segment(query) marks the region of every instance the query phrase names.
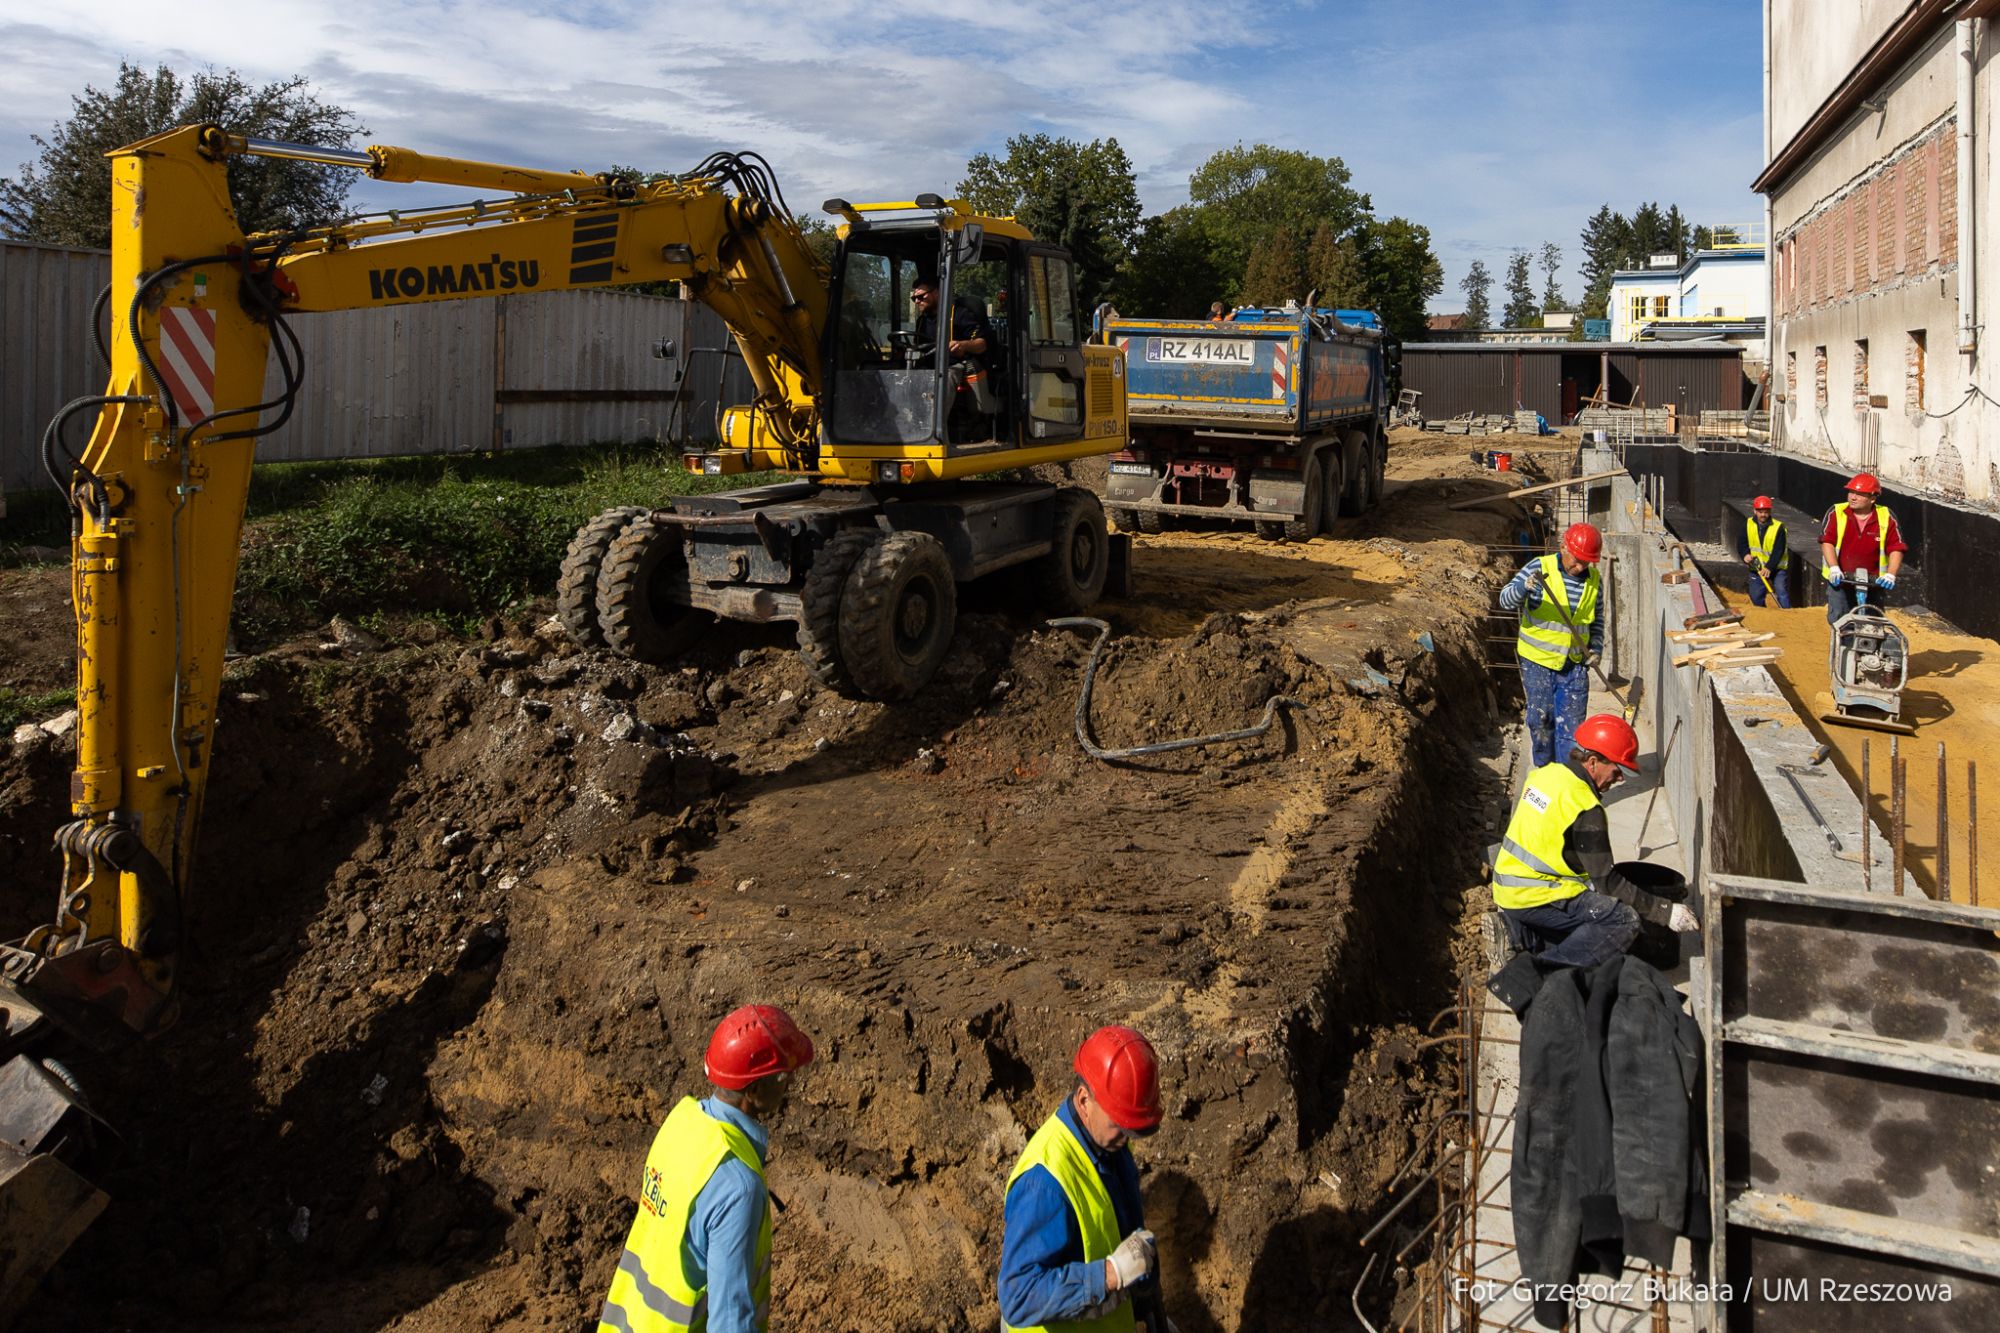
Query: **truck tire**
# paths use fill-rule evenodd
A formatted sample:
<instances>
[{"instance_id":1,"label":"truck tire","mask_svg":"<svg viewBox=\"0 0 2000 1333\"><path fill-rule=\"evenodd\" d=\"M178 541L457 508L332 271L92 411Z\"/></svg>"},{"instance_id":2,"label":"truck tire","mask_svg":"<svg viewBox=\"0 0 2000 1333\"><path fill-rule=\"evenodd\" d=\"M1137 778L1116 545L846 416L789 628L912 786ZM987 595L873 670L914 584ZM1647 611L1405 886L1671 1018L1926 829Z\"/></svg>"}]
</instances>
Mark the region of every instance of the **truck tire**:
<instances>
[{"instance_id":1,"label":"truck tire","mask_svg":"<svg viewBox=\"0 0 2000 1333\"><path fill-rule=\"evenodd\" d=\"M1344 516L1359 516L1371 508L1374 502L1376 469L1373 457L1373 450L1366 437L1357 431L1348 434L1347 443L1357 462L1342 491L1339 512Z\"/></svg>"},{"instance_id":2,"label":"truck tire","mask_svg":"<svg viewBox=\"0 0 2000 1333\"><path fill-rule=\"evenodd\" d=\"M1057 492L1052 505L1052 550L1032 564L1032 576L1044 610L1055 615L1076 615L1097 601L1102 594L1109 565L1109 542L1102 509L1094 493L1076 488L1063 488Z\"/></svg>"},{"instance_id":3,"label":"truck tire","mask_svg":"<svg viewBox=\"0 0 2000 1333\"><path fill-rule=\"evenodd\" d=\"M956 587L949 559L941 542L925 532L897 532L872 545L859 555L842 589L839 614L839 655L854 689L869 698L888 701L910 698L931 681L948 651L955 627Z\"/></svg>"},{"instance_id":4,"label":"truck tire","mask_svg":"<svg viewBox=\"0 0 2000 1333\"><path fill-rule=\"evenodd\" d=\"M854 689L840 657L839 630L843 587L857 560L872 546L883 540L884 534L876 528L850 528L837 532L814 558L801 588L802 612L796 635L797 648L809 672L821 684L844 694Z\"/></svg>"},{"instance_id":5,"label":"truck tire","mask_svg":"<svg viewBox=\"0 0 2000 1333\"><path fill-rule=\"evenodd\" d=\"M1283 522L1283 535L1285 540L1293 542L1306 542L1319 533L1325 505L1326 487L1322 457L1326 450L1307 461L1303 481L1303 512L1297 517Z\"/></svg>"},{"instance_id":6,"label":"truck tire","mask_svg":"<svg viewBox=\"0 0 2000 1333\"><path fill-rule=\"evenodd\" d=\"M1287 539L1288 524L1281 520L1256 520L1254 524L1255 530L1261 539L1272 542L1281 542Z\"/></svg>"},{"instance_id":7,"label":"truck tire","mask_svg":"<svg viewBox=\"0 0 2000 1333\"><path fill-rule=\"evenodd\" d=\"M1139 518L1136 510L1126 507L1108 507L1106 511L1107 517L1118 531L1128 533L1139 530Z\"/></svg>"},{"instance_id":8,"label":"truck tire","mask_svg":"<svg viewBox=\"0 0 2000 1333\"><path fill-rule=\"evenodd\" d=\"M1149 535L1157 535L1165 530L1167 516L1155 511L1140 510L1137 515L1138 528L1141 533Z\"/></svg>"},{"instance_id":9,"label":"truck tire","mask_svg":"<svg viewBox=\"0 0 2000 1333\"><path fill-rule=\"evenodd\" d=\"M557 618L579 647L601 649L607 645L598 621L596 595L599 573L610 545L632 521L649 511L641 507L629 506L606 510L585 523L573 537L560 567L556 596Z\"/></svg>"},{"instance_id":10,"label":"truck tire","mask_svg":"<svg viewBox=\"0 0 2000 1333\"><path fill-rule=\"evenodd\" d=\"M712 622L710 614L673 601L663 595L667 576L684 560L680 531L642 520L635 520L612 542L603 559L596 587L597 620L609 648L626 657L658 665L672 660L692 646Z\"/></svg>"}]
</instances>

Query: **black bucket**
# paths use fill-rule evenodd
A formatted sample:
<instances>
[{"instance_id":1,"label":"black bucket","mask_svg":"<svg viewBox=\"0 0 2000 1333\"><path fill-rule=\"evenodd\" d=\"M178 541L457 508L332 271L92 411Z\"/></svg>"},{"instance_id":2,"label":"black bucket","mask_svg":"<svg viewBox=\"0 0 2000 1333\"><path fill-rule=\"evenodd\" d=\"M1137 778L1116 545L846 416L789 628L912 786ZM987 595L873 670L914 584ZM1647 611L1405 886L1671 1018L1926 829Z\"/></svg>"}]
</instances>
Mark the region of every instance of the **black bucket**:
<instances>
[{"instance_id":1,"label":"black bucket","mask_svg":"<svg viewBox=\"0 0 2000 1333\"><path fill-rule=\"evenodd\" d=\"M1688 899L1689 886L1685 877L1670 868L1646 862L1626 861L1615 864L1615 870L1638 887L1668 902L1683 903ZM1677 967L1681 961L1679 937L1668 927L1642 919L1639 934L1631 950L1632 954L1664 972Z\"/></svg>"}]
</instances>

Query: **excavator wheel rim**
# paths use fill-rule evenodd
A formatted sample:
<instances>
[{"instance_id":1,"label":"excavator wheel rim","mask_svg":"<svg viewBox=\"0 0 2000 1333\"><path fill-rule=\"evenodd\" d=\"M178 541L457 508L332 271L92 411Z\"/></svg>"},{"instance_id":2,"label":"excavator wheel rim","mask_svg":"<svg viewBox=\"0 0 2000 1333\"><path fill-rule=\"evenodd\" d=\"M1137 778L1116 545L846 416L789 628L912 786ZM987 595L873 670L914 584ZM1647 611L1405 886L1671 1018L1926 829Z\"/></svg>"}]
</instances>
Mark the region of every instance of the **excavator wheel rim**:
<instances>
[{"instance_id":1,"label":"excavator wheel rim","mask_svg":"<svg viewBox=\"0 0 2000 1333\"><path fill-rule=\"evenodd\" d=\"M820 550L808 570L801 592L802 610L796 634L797 648L809 672L823 685L844 694L854 693L854 684L844 665L840 649L840 625L843 588L857 560L870 548L884 539L884 533L874 528L847 528L836 533Z\"/></svg>"},{"instance_id":2,"label":"excavator wheel rim","mask_svg":"<svg viewBox=\"0 0 2000 1333\"><path fill-rule=\"evenodd\" d=\"M840 599L839 636L841 658L854 688L867 697L884 701L910 698L932 679L948 652L956 625L956 585L943 544L927 533L908 531L890 534L861 552L843 586Z\"/></svg>"},{"instance_id":3,"label":"excavator wheel rim","mask_svg":"<svg viewBox=\"0 0 2000 1333\"><path fill-rule=\"evenodd\" d=\"M682 559L682 542L678 530L636 520L613 541L600 568L596 597L598 617L608 648L640 662L659 664L671 661L692 646L713 621L708 613L659 597L657 581L665 566Z\"/></svg>"},{"instance_id":4,"label":"excavator wheel rim","mask_svg":"<svg viewBox=\"0 0 2000 1333\"><path fill-rule=\"evenodd\" d=\"M647 512L643 507L629 506L604 510L579 528L568 548L560 568L556 599L558 620L580 647L603 649L607 644L597 616L597 583L607 553L612 544L633 521Z\"/></svg>"}]
</instances>

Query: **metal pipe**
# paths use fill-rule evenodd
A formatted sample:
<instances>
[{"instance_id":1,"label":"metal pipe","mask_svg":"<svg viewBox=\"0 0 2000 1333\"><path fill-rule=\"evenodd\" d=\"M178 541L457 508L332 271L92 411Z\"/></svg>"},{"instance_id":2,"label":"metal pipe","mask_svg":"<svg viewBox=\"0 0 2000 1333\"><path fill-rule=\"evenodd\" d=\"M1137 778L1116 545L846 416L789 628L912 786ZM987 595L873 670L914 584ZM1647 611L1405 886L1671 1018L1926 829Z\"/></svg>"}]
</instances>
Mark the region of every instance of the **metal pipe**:
<instances>
[{"instance_id":1,"label":"metal pipe","mask_svg":"<svg viewBox=\"0 0 2000 1333\"><path fill-rule=\"evenodd\" d=\"M1967 772L1968 834L1968 877L1969 900L1972 906L1980 906L1978 874L1979 859L1977 852L1978 819L1976 793L1976 762L1968 759Z\"/></svg>"},{"instance_id":2,"label":"metal pipe","mask_svg":"<svg viewBox=\"0 0 2000 1333\"><path fill-rule=\"evenodd\" d=\"M1951 901L1949 884L1948 809L1946 744L1941 740L1937 746L1937 780L1936 807L1937 843L1935 872L1936 896L1940 901Z\"/></svg>"},{"instance_id":3,"label":"metal pipe","mask_svg":"<svg viewBox=\"0 0 2000 1333\"><path fill-rule=\"evenodd\" d=\"M1898 739L1891 738L1891 826L1893 891L1896 896L1904 896L1905 843L1905 759L1900 755Z\"/></svg>"},{"instance_id":4,"label":"metal pipe","mask_svg":"<svg viewBox=\"0 0 2000 1333\"><path fill-rule=\"evenodd\" d=\"M1861 820L1860 847L1864 892L1872 892L1872 850L1870 801L1871 797L1870 770L1870 742L1864 738L1862 742L1860 766L1862 816Z\"/></svg>"},{"instance_id":5,"label":"metal pipe","mask_svg":"<svg viewBox=\"0 0 2000 1333\"><path fill-rule=\"evenodd\" d=\"M1958 287L1958 350L1963 354L1974 354L1978 343L1976 264L1978 234L1974 187L1974 73L1976 53L1976 19L1960 19L1956 24L1956 180Z\"/></svg>"},{"instance_id":6,"label":"metal pipe","mask_svg":"<svg viewBox=\"0 0 2000 1333\"><path fill-rule=\"evenodd\" d=\"M372 170L376 160L370 152L301 144L272 139L248 136L243 137L229 136L228 151L272 158Z\"/></svg>"}]
</instances>

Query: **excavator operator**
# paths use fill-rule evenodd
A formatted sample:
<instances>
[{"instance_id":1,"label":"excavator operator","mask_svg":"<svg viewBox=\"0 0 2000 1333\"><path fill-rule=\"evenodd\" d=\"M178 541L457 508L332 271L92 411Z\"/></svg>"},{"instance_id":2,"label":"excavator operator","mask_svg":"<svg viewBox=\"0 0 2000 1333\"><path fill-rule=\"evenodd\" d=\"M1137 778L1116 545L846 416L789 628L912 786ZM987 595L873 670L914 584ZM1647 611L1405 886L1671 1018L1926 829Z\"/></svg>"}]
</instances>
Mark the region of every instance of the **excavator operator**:
<instances>
[{"instance_id":1,"label":"excavator operator","mask_svg":"<svg viewBox=\"0 0 2000 1333\"><path fill-rule=\"evenodd\" d=\"M952 402L948 422L954 439L968 440L988 437L991 421L999 406L999 398L991 383L988 355L998 342L986 317L972 302L955 297L945 338L950 367ZM939 336L939 288L936 278L920 277L911 287L911 299L918 312L914 326L915 341L919 347L934 347Z\"/></svg>"}]
</instances>

